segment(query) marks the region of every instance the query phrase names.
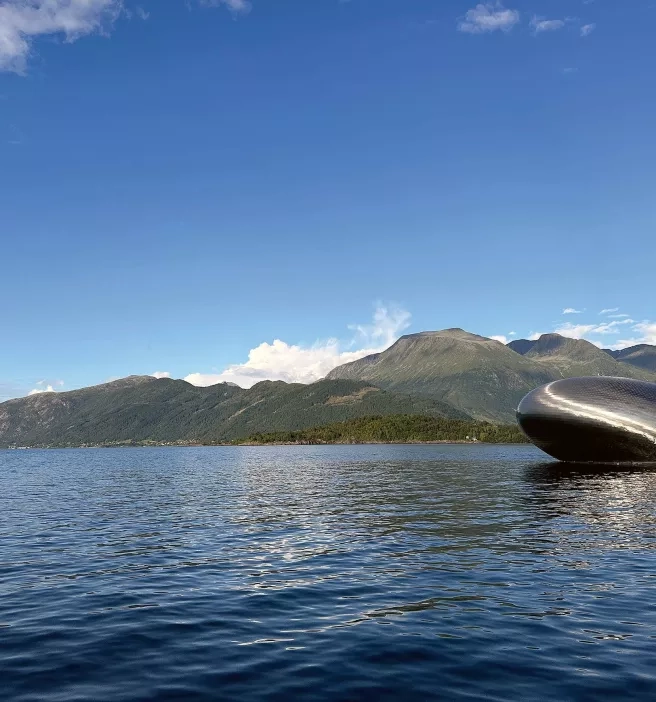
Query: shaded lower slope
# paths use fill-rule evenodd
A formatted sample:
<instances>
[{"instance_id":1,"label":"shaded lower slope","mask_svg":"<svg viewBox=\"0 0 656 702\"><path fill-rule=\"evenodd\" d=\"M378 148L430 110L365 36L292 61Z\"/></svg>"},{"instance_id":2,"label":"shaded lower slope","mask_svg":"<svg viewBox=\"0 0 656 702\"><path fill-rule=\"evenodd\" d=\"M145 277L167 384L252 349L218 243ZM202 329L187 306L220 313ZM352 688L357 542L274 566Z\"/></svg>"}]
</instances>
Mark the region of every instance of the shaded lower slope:
<instances>
[{"instance_id":1,"label":"shaded lower slope","mask_svg":"<svg viewBox=\"0 0 656 702\"><path fill-rule=\"evenodd\" d=\"M254 434L235 443L254 443L259 444L282 443L315 444L338 443L407 443L445 441L465 441L474 439L481 442L498 443L527 443L527 439L516 425L499 425L486 423L425 416L400 415L364 417L323 426L312 427L301 431Z\"/></svg>"}]
</instances>

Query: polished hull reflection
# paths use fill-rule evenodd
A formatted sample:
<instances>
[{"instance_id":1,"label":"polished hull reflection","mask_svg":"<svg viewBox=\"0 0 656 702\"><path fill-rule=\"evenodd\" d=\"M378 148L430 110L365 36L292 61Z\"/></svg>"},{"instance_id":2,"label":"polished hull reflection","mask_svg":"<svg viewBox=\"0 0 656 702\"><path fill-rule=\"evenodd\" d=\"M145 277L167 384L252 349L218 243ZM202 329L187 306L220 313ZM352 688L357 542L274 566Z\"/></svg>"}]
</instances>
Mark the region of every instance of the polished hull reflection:
<instances>
[{"instance_id":1,"label":"polished hull reflection","mask_svg":"<svg viewBox=\"0 0 656 702\"><path fill-rule=\"evenodd\" d=\"M548 454L561 461L601 463L656 463L656 384L629 379L608 377L583 377L559 380L538 388L527 395L521 402L517 411L518 424L533 443Z\"/></svg>"}]
</instances>

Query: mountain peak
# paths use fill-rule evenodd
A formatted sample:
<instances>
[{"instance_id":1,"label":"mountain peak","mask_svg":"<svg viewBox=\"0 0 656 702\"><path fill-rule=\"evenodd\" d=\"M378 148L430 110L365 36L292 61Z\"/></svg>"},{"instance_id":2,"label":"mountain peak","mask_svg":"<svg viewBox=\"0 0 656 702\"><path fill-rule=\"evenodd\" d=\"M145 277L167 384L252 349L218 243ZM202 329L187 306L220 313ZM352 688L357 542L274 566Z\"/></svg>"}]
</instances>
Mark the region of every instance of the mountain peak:
<instances>
[{"instance_id":1,"label":"mountain peak","mask_svg":"<svg viewBox=\"0 0 656 702\"><path fill-rule=\"evenodd\" d=\"M639 344L615 352L612 354L617 360L652 372L656 372L656 346L647 344Z\"/></svg>"},{"instance_id":2,"label":"mountain peak","mask_svg":"<svg viewBox=\"0 0 656 702\"><path fill-rule=\"evenodd\" d=\"M126 377L112 380L92 387L112 389L113 388L119 388L135 386L145 383L157 381L158 379L150 375L131 375Z\"/></svg>"},{"instance_id":3,"label":"mountain peak","mask_svg":"<svg viewBox=\"0 0 656 702\"><path fill-rule=\"evenodd\" d=\"M558 356L565 355L571 358L581 359L582 358L596 357L600 354L607 355L593 344L585 340L566 337L556 333L550 333L546 334L542 334L535 342L525 355L533 357L542 356Z\"/></svg>"},{"instance_id":4,"label":"mountain peak","mask_svg":"<svg viewBox=\"0 0 656 702\"><path fill-rule=\"evenodd\" d=\"M402 336L399 340L412 339L453 339L465 341L491 341L490 339L467 331L461 328L449 328L444 330L432 331L425 331Z\"/></svg>"},{"instance_id":5,"label":"mountain peak","mask_svg":"<svg viewBox=\"0 0 656 702\"><path fill-rule=\"evenodd\" d=\"M540 335L538 339L516 339L506 345L520 355L531 357L558 356L567 356L573 358L596 356L601 352L610 355L607 351L602 351L593 344L585 340L566 337L557 333L548 333Z\"/></svg>"}]
</instances>

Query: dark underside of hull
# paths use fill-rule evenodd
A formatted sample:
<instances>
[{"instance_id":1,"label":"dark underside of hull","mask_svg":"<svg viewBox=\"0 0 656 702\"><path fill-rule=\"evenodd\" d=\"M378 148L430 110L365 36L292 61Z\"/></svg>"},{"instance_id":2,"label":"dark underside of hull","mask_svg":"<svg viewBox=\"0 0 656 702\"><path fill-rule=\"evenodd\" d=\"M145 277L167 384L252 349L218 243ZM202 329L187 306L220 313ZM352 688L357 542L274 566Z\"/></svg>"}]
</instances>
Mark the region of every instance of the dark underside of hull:
<instances>
[{"instance_id":1,"label":"dark underside of hull","mask_svg":"<svg viewBox=\"0 0 656 702\"><path fill-rule=\"evenodd\" d=\"M592 377L566 379L546 385L531 392L520 403L517 414L518 424L534 444L556 459L567 462L604 463L656 463L656 384L617 378Z\"/></svg>"},{"instance_id":2,"label":"dark underside of hull","mask_svg":"<svg viewBox=\"0 0 656 702\"><path fill-rule=\"evenodd\" d=\"M606 426L592 426L588 424L574 422L570 420L548 419L537 417L523 417L520 422L520 426L534 444L548 454L561 461L570 462L616 463L621 462L656 462L656 446L645 437L625 433L627 431Z\"/></svg>"}]
</instances>

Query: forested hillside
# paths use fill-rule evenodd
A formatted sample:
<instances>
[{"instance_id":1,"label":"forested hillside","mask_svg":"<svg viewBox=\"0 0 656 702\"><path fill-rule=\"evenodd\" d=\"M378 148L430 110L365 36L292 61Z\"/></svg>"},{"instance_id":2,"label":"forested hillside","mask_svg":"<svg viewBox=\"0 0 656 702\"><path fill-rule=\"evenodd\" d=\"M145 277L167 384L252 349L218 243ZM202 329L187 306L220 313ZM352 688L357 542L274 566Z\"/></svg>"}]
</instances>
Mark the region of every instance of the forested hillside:
<instances>
[{"instance_id":1,"label":"forested hillside","mask_svg":"<svg viewBox=\"0 0 656 702\"><path fill-rule=\"evenodd\" d=\"M440 417L466 418L467 414L428 398L415 398L388 392L361 381L322 381L309 385L264 381L247 390L229 384L220 384L205 388L196 387L184 381L137 376L101 385L68 392L38 394L0 404L0 446L61 446L112 445L126 443L186 443L221 442L259 432L296 430L362 416L396 414L422 414Z\"/></svg>"},{"instance_id":2,"label":"forested hillside","mask_svg":"<svg viewBox=\"0 0 656 702\"><path fill-rule=\"evenodd\" d=\"M467 421L412 415L366 417L297 431L265 433L257 433L235 443L271 444L276 443L318 444L341 443L401 443L451 441L476 441L494 443L526 443L527 439L516 425L498 425L482 422Z\"/></svg>"}]
</instances>

